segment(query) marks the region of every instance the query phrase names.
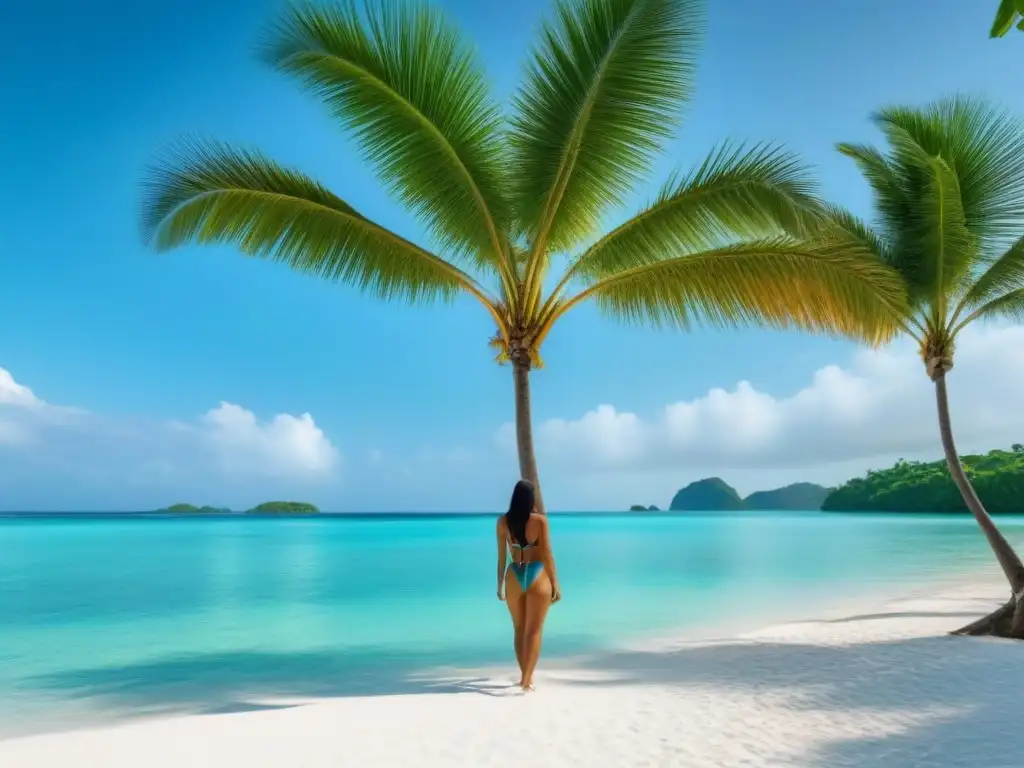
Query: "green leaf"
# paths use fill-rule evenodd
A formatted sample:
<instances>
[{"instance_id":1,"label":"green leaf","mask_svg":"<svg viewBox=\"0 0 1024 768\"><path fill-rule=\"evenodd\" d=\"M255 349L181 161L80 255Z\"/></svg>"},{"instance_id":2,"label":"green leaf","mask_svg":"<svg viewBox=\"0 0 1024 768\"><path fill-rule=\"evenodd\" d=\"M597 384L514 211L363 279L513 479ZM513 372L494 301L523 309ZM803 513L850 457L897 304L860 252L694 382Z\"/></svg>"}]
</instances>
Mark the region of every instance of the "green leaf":
<instances>
[{"instance_id":1,"label":"green leaf","mask_svg":"<svg viewBox=\"0 0 1024 768\"><path fill-rule=\"evenodd\" d=\"M1024 288L1024 237L1021 237L998 259L993 262L976 280L963 297L961 306L965 308L977 307L994 300L1007 293Z\"/></svg>"},{"instance_id":2,"label":"green leaf","mask_svg":"<svg viewBox=\"0 0 1024 768\"><path fill-rule=\"evenodd\" d=\"M232 244L248 255L286 263L296 270L343 282L386 299L394 297L412 301L451 298L463 289L483 300L487 299L475 281L456 267L369 220L319 184L297 172L282 168L257 153L235 151L218 144L187 143L151 171L143 204L143 237L161 251L192 243L209 245Z\"/></svg>"},{"instance_id":3,"label":"green leaf","mask_svg":"<svg viewBox=\"0 0 1024 768\"><path fill-rule=\"evenodd\" d=\"M844 240L863 249L882 262L894 268L898 266L898 259L889 243L880 235L870 228L868 224L845 209L832 205L825 205L825 217L821 223L821 230L828 236Z\"/></svg>"},{"instance_id":4,"label":"green leaf","mask_svg":"<svg viewBox=\"0 0 1024 768\"><path fill-rule=\"evenodd\" d=\"M967 228L957 177L949 166L940 158L930 158L932 175L923 192L918 220L913 223L920 242L928 255L918 264L921 284L929 287L931 294L938 298L935 304L938 311L937 325L945 315L946 300L960 290L962 281L976 261L977 251L970 233Z\"/></svg>"},{"instance_id":5,"label":"green leaf","mask_svg":"<svg viewBox=\"0 0 1024 768\"><path fill-rule=\"evenodd\" d=\"M840 143L835 146L840 153L852 159L872 189L875 204L881 219L880 224L892 234L896 234L910 209L910 203L897 167L881 152L876 148L860 144Z\"/></svg>"},{"instance_id":6,"label":"green leaf","mask_svg":"<svg viewBox=\"0 0 1024 768\"><path fill-rule=\"evenodd\" d=\"M617 204L644 179L654 159L679 122L682 106L691 94L696 55L703 29L703 4L697 0L559 0L554 17L541 30L542 39L528 64L525 83L515 97L510 140L512 155L509 171L521 227L533 238L537 254L568 249L592 235L604 211Z\"/></svg>"},{"instance_id":7,"label":"green leaf","mask_svg":"<svg viewBox=\"0 0 1024 768\"><path fill-rule=\"evenodd\" d=\"M960 189L961 201L967 226L981 241L983 247L1006 248L1024 229L1024 145L1024 123L1006 111L980 98L960 95L935 102L923 107L892 107L878 111L873 118L895 149L906 136L928 156L942 158L954 172ZM892 158L905 175L909 170L901 165L905 159L897 153Z\"/></svg>"},{"instance_id":8,"label":"green leaf","mask_svg":"<svg viewBox=\"0 0 1024 768\"><path fill-rule=\"evenodd\" d=\"M1012 26L1016 16L1015 0L1001 0L997 13L990 31L990 38L996 38L1004 36Z\"/></svg>"},{"instance_id":9,"label":"green leaf","mask_svg":"<svg viewBox=\"0 0 1024 768\"><path fill-rule=\"evenodd\" d=\"M645 265L600 280L570 303L593 297L602 309L627 320L688 328L700 322L717 327L751 325L781 329L797 328L881 343L891 338L906 310L903 283L899 275L869 253L846 242L797 243L788 237L730 245L719 249Z\"/></svg>"},{"instance_id":10,"label":"green leaf","mask_svg":"<svg viewBox=\"0 0 1024 768\"><path fill-rule=\"evenodd\" d=\"M653 204L611 232L582 254L569 271L593 279L608 276L618 271L730 244L739 239L776 236L786 232L799 235L815 225L808 222L820 216L821 205L814 196L815 186L805 168L795 155L770 145L758 145L749 149L723 144L709 155L703 163L684 176L669 181Z\"/></svg>"},{"instance_id":11,"label":"green leaf","mask_svg":"<svg viewBox=\"0 0 1024 768\"><path fill-rule=\"evenodd\" d=\"M1024 288L1018 288L991 300L977 309L957 327L957 331L976 320L1010 319L1019 322L1024 322Z\"/></svg>"},{"instance_id":12,"label":"green leaf","mask_svg":"<svg viewBox=\"0 0 1024 768\"><path fill-rule=\"evenodd\" d=\"M913 215L913 194L905 186L900 170L892 160L875 148L859 144L839 143L836 148L840 153L852 159L872 189L877 218L876 224L880 238L889 244L887 263L902 273L908 281L908 287L914 296L919 295L919 287L913 279L917 261L913 241L907 242L905 222Z\"/></svg>"},{"instance_id":13,"label":"green leaf","mask_svg":"<svg viewBox=\"0 0 1024 768\"><path fill-rule=\"evenodd\" d=\"M289 9L272 30L264 54L281 71L295 77L320 98L356 138L367 161L399 199L420 218L445 248L472 255L478 264L499 265L502 246L511 224L510 205L501 192L502 163L506 153L501 135L501 114L490 95L484 73L472 49L438 11L418 2L406 3L387 1L367 9L365 22L350 0L333 7L302 6Z\"/></svg>"},{"instance_id":14,"label":"green leaf","mask_svg":"<svg viewBox=\"0 0 1024 768\"><path fill-rule=\"evenodd\" d=\"M894 106L879 111L872 117L887 139L888 152L842 144L839 150L855 159L874 191L880 238L888 247L888 262L905 277L912 305L932 333L950 327L970 305L978 303L977 295L967 299L980 272L988 268L1024 232L1024 125L1004 111L976 98L957 96L920 107Z\"/></svg>"}]
</instances>

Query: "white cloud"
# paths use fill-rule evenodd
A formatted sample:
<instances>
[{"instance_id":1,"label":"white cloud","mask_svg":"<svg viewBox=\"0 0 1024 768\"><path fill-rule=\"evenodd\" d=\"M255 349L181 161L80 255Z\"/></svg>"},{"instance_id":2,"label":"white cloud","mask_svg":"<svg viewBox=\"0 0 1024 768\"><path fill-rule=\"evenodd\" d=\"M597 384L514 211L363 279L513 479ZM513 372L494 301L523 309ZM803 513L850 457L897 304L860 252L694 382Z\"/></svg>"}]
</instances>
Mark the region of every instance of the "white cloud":
<instances>
[{"instance_id":1,"label":"white cloud","mask_svg":"<svg viewBox=\"0 0 1024 768\"><path fill-rule=\"evenodd\" d=\"M939 450L934 391L913 345L899 343L881 351L858 351L847 366L831 365L818 370L805 388L787 395L763 393L744 380L729 389L715 388L699 398L670 404L651 419L604 404L574 420L550 419L537 427L537 452L552 463L582 470L661 470L679 467L702 467L716 470L801 467L890 456L935 455ZM963 336L949 380L953 424L961 449L980 450L1024 440L1024 326L970 328ZM497 440L505 446L514 444L511 424L500 428Z\"/></svg>"},{"instance_id":2,"label":"white cloud","mask_svg":"<svg viewBox=\"0 0 1024 768\"><path fill-rule=\"evenodd\" d=\"M27 408L37 407L43 404L29 388L16 382L10 372L0 366L0 405L6 405Z\"/></svg>"},{"instance_id":3,"label":"white cloud","mask_svg":"<svg viewBox=\"0 0 1024 768\"><path fill-rule=\"evenodd\" d=\"M309 414L279 414L262 422L252 411L226 401L192 422L116 418L46 403L4 369L0 368L0 460L33 491L45 485L70 481L111 490L144 489L172 490L177 494L223 492L225 488L260 486L270 492L283 492L302 484L336 478L341 459L339 452Z\"/></svg>"},{"instance_id":4,"label":"white cloud","mask_svg":"<svg viewBox=\"0 0 1024 768\"><path fill-rule=\"evenodd\" d=\"M41 429L58 425L74 423L85 413L79 409L52 405L37 397L31 389L15 380L13 376L7 369L0 367L0 448L7 446L29 446L36 442Z\"/></svg>"},{"instance_id":5,"label":"white cloud","mask_svg":"<svg viewBox=\"0 0 1024 768\"><path fill-rule=\"evenodd\" d=\"M339 454L308 412L298 416L280 413L267 422L261 424L252 412L232 403L222 402L218 407L206 413L201 420L201 432L223 467L231 471L253 471L285 476L316 476L330 474L339 462Z\"/></svg>"}]
</instances>

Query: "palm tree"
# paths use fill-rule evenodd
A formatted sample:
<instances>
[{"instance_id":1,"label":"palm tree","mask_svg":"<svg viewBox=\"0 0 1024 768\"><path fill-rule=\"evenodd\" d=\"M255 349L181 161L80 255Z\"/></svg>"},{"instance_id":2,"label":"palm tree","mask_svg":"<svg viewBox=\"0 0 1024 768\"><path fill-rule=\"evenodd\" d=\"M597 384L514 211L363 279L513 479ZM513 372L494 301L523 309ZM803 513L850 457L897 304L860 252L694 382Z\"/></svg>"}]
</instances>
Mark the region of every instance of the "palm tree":
<instances>
[{"instance_id":1,"label":"palm tree","mask_svg":"<svg viewBox=\"0 0 1024 768\"><path fill-rule=\"evenodd\" d=\"M896 107L880 110L872 116L889 144L885 151L861 144L839 144L839 151L853 159L873 190L877 220L876 229L840 210L833 211L838 231L863 244L904 277L911 308L901 323L902 332L917 341L927 374L935 384L940 434L949 471L995 554L1014 594L1012 599L995 614L962 630L970 633L995 632L1024 638L1024 567L979 500L959 460L951 426L946 379L953 366L955 342L963 329L979 320L1024 317L1024 124L978 98L954 97L921 108Z\"/></svg>"},{"instance_id":2,"label":"palm tree","mask_svg":"<svg viewBox=\"0 0 1024 768\"><path fill-rule=\"evenodd\" d=\"M308 88L348 130L387 189L418 218L432 240L430 247L412 242L372 221L316 181L253 152L191 142L153 169L143 207L144 235L160 251L190 243L235 245L246 254L284 262L296 269L344 282L381 297L422 303L468 293L489 313L498 361L512 363L520 473L539 487L530 416L530 371L542 365L540 351L555 322L587 299L618 318L686 328L698 321L726 327L745 322L884 340L892 303L900 301L902 286L894 273L858 248L809 236L820 209L807 173L795 157L775 145L721 146L690 172L670 178L654 201L622 224L600 235L599 226L643 180L678 125L681 108L690 96L704 16L699 0L563 0L543 27L507 116L496 106L473 50L439 11L419 3L292 8L274 25L263 49L267 61Z\"/></svg>"},{"instance_id":3,"label":"palm tree","mask_svg":"<svg viewBox=\"0 0 1024 768\"><path fill-rule=\"evenodd\" d=\"M1001 0L989 34L991 38L1004 37L1015 24L1018 29L1024 30L1024 0Z\"/></svg>"}]
</instances>

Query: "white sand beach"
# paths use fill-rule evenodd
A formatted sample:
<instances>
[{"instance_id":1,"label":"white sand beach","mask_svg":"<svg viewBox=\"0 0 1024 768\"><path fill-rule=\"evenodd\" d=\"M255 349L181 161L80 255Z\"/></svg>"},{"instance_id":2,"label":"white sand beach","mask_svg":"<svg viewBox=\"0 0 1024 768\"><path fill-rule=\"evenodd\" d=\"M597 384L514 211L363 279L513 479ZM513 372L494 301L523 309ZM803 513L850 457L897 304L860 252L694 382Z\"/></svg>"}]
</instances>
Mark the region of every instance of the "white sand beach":
<instances>
[{"instance_id":1,"label":"white sand beach","mask_svg":"<svg viewBox=\"0 0 1024 768\"><path fill-rule=\"evenodd\" d=\"M952 637L945 634L999 604L1007 590L990 575L869 606L839 606L826 617L714 639L679 640L640 650L609 653L540 665L537 692L524 695L512 686L511 670L447 672L422 686L435 692L303 702L253 702L267 708L255 711L138 721L102 729L33 736L0 741L0 766L7 768L65 768L70 765L109 768L272 768L439 766L554 766L709 766L925 768L929 766L1007 768L1024 767L1024 746L1018 737L1020 696L1024 686L1024 643L994 639Z\"/></svg>"}]
</instances>

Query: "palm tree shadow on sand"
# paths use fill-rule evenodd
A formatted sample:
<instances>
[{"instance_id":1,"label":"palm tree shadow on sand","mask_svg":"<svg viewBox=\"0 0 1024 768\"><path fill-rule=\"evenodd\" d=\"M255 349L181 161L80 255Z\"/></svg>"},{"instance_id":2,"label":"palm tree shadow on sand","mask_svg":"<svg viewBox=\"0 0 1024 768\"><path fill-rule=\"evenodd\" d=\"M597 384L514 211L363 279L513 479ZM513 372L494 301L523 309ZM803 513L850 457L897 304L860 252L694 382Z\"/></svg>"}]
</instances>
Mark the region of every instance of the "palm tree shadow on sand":
<instances>
[{"instance_id":1,"label":"palm tree shadow on sand","mask_svg":"<svg viewBox=\"0 0 1024 768\"><path fill-rule=\"evenodd\" d=\"M380 696L425 693L472 693L497 697L519 691L510 675L488 677L437 667L429 656L412 654L394 655L382 660L380 653L332 651L286 652L234 651L221 653L174 656L136 664L75 669L27 679L23 689L63 700L85 701L113 720L160 715L220 714L288 708L323 699L358 696Z\"/></svg>"},{"instance_id":2,"label":"palm tree shadow on sand","mask_svg":"<svg viewBox=\"0 0 1024 768\"><path fill-rule=\"evenodd\" d=\"M1003 640L936 636L841 644L812 644L770 638L690 642L671 650L602 652L575 659L571 666L553 660L548 667L562 685L597 689L632 686L698 690L715 687L754 696L783 697L790 709L820 731L817 745L788 763L806 768L846 766L967 768L983 764L992 768L1020 768L1022 755L1015 734L1020 691L1024 688L1024 659L1015 643ZM435 668L427 655L404 654L384 661L368 652L346 654L329 652L283 653L238 652L171 658L136 665L75 670L27 681L33 688L64 698L86 700L122 717L162 714L212 714L287 707L323 698L431 693L500 696L518 693L510 675L475 674ZM815 622L823 627L860 622L880 622L915 617L955 625L963 610L987 601L976 600L950 606L949 611L919 613L903 610ZM708 727L719 729L723 721L736 738L768 737L771 726L757 707L733 711L728 719L707 711ZM845 730L842 723L852 719L879 727L864 729Z\"/></svg>"},{"instance_id":3,"label":"palm tree shadow on sand","mask_svg":"<svg viewBox=\"0 0 1024 768\"><path fill-rule=\"evenodd\" d=\"M1024 658L1013 641L932 636L844 645L827 645L761 641L690 644L669 652L604 654L588 663L589 678L575 681L579 686L615 686L722 687L752 695L782 695L794 711L817 717L819 745L781 765L798 765L802 768L834 768L845 766L880 768L973 768L979 765L1003 768L1020 768L1024 763L1024 753L1016 738L1020 690L1024 689ZM728 725L744 737L769 730L756 707ZM913 616L906 611L846 618L843 623L897 619ZM844 730L841 724L851 718L879 726L876 734ZM950 612L948 621L954 625L960 612ZM936 613L924 613L920 618L936 618Z\"/></svg>"}]
</instances>

